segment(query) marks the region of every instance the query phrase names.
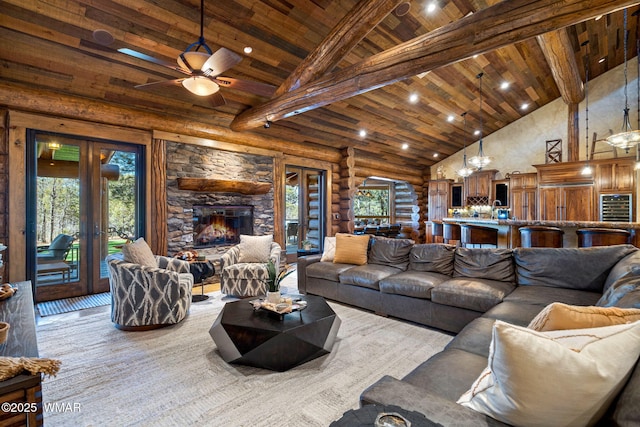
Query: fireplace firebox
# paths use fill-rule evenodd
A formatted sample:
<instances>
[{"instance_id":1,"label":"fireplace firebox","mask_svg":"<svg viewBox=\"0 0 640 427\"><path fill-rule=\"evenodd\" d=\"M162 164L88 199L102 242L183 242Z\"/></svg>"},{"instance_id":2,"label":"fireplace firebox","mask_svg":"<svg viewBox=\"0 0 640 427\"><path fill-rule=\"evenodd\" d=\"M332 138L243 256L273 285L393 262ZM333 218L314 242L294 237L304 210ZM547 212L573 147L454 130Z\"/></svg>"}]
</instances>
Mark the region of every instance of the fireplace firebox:
<instances>
[{"instance_id":1,"label":"fireplace firebox","mask_svg":"<svg viewBox=\"0 0 640 427\"><path fill-rule=\"evenodd\" d=\"M253 235L253 206L226 206L204 205L198 205L193 207L193 234L194 248L204 248L222 245L237 244L240 240L240 235Z\"/></svg>"}]
</instances>

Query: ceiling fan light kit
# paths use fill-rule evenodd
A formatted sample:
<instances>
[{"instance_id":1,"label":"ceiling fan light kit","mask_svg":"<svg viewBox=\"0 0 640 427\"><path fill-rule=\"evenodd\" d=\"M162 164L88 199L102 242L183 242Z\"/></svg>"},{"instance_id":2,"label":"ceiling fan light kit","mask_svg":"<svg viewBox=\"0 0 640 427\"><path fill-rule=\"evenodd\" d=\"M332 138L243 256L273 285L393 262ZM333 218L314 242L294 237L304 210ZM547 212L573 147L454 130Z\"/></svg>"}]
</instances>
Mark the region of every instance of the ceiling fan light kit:
<instances>
[{"instance_id":1,"label":"ceiling fan light kit","mask_svg":"<svg viewBox=\"0 0 640 427\"><path fill-rule=\"evenodd\" d=\"M181 82L182 86L192 93L199 96L209 96L214 94L219 91L219 85L213 81L206 77L202 76L194 76L192 77L186 78Z\"/></svg>"}]
</instances>

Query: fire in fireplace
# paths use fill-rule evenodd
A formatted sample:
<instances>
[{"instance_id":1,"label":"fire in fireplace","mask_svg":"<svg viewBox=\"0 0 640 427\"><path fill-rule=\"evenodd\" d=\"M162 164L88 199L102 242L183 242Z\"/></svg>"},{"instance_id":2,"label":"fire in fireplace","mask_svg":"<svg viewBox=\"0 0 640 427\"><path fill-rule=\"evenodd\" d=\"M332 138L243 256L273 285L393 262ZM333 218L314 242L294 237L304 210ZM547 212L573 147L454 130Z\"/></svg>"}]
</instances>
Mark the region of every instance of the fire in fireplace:
<instances>
[{"instance_id":1,"label":"fire in fireplace","mask_svg":"<svg viewBox=\"0 0 640 427\"><path fill-rule=\"evenodd\" d=\"M193 207L193 232L194 248L201 248L240 243L240 234L249 235L253 235L253 206L229 206L199 205Z\"/></svg>"}]
</instances>

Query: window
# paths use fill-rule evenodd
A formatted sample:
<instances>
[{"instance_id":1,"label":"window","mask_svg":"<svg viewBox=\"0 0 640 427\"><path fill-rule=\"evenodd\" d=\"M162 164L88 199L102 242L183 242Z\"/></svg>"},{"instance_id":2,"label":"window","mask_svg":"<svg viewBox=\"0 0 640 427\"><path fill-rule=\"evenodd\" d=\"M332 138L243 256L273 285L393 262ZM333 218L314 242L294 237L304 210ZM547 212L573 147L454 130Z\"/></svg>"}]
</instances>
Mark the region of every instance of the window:
<instances>
[{"instance_id":1,"label":"window","mask_svg":"<svg viewBox=\"0 0 640 427\"><path fill-rule=\"evenodd\" d=\"M354 212L356 221L367 224L374 223L378 224L393 223L392 213L393 209L392 203L393 197L393 186L389 184L365 184L360 186L354 200Z\"/></svg>"}]
</instances>

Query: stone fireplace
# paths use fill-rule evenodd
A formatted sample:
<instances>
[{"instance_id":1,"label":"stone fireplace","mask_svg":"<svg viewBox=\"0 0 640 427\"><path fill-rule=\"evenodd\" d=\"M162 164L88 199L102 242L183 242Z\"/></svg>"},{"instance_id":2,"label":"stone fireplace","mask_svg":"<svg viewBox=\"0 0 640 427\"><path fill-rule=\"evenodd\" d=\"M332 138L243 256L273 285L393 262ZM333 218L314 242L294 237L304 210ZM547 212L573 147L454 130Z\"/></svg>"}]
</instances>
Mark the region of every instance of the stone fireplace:
<instances>
[{"instance_id":1,"label":"stone fireplace","mask_svg":"<svg viewBox=\"0 0 640 427\"><path fill-rule=\"evenodd\" d=\"M218 239L217 244L206 248L194 241L194 228L198 223L194 219L194 213L198 217L200 207L252 207L252 227L254 235L274 234L274 224L273 187L267 194L248 195L226 192L211 192L184 190L178 188L178 178L201 178L264 182L273 183L273 158L266 156L231 152L205 147L167 141L167 193L168 215L168 254L173 257L177 252L196 249L201 254L213 258L217 258L238 242L235 240L222 241Z\"/></svg>"}]
</instances>

